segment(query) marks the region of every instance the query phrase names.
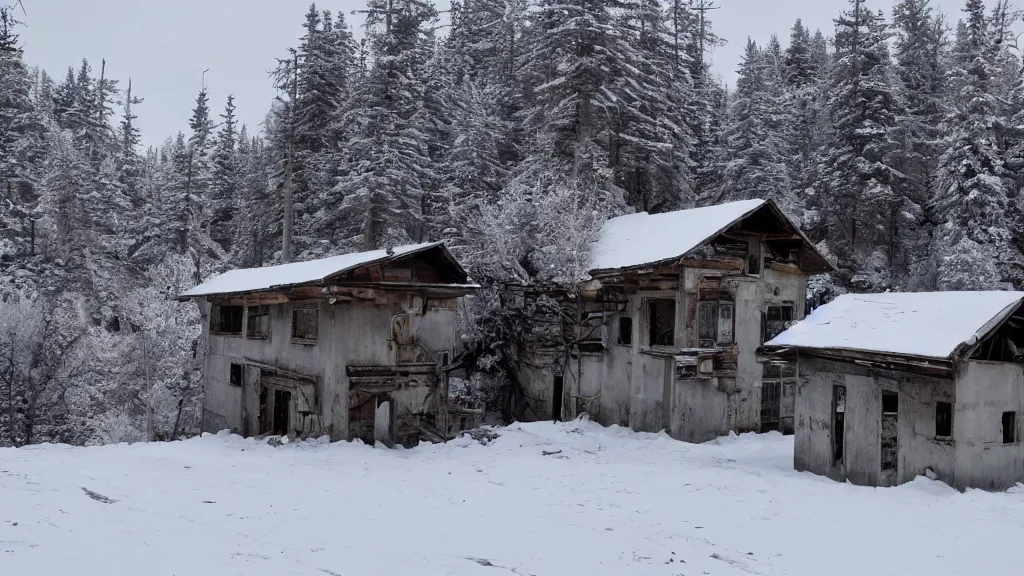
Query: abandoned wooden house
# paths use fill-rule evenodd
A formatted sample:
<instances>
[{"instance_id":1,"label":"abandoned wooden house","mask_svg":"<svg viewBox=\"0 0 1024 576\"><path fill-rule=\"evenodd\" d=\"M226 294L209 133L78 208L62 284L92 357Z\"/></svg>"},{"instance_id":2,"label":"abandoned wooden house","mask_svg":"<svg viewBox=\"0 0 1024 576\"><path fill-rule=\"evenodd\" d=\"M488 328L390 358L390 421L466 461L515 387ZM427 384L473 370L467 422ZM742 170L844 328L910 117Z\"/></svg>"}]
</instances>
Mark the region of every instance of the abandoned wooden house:
<instances>
[{"instance_id":1,"label":"abandoned wooden house","mask_svg":"<svg viewBox=\"0 0 1024 576\"><path fill-rule=\"evenodd\" d=\"M1024 480L1024 443L1021 438L1024 403L1024 292L947 292L844 295L814 311L809 317L767 343L760 353L769 359L797 362L799 381L796 391L795 469L861 485L890 486L908 482L920 475L931 475L957 488L1004 489Z\"/></svg>"},{"instance_id":2,"label":"abandoned wooden house","mask_svg":"<svg viewBox=\"0 0 1024 576\"><path fill-rule=\"evenodd\" d=\"M593 250L591 280L575 287L554 289L536 286L510 286L505 293L506 305L525 309L530 331L514 352L516 377L520 391L520 419L565 419L585 413L602 424L627 426L638 431L667 431L677 439L698 442L735 432L793 429L792 375L784 365L758 363L756 349L804 314L808 276L832 270L827 261L772 201L752 200L653 215L641 212L607 221Z\"/></svg>"},{"instance_id":3,"label":"abandoned wooden house","mask_svg":"<svg viewBox=\"0 0 1024 576\"><path fill-rule=\"evenodd\" d=\"M442 243L429 243L259 268L233 270L215 277L182 295L197 301L203 317L203 431L228 429L246 436L273 434L304 436L328 435L334 440L359 438L368 442L411 444L422 438L443 439L448 428L447 378L461 344L456 322L458 300L477 287Z\"/></svg>"}]
</instances>

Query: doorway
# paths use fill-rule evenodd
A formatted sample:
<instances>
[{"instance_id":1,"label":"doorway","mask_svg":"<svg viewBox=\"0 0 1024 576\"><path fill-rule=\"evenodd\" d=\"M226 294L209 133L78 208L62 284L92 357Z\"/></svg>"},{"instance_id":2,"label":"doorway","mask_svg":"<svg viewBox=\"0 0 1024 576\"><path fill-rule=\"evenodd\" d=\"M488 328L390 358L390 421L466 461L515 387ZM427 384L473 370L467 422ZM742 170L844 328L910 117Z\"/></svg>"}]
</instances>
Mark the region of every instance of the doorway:
<instances>
[{"instance_id":1,"label":"doorway","mask_svg":"<svg viewBox=\"0 0 1024 576\"><path fill-rule=\"evenodd\" d=\"M895 475L898 467L898 421L899 399L897 392L883 391L881 396L882 412L881 417L880 438L881 458L880 467L883 475Z\"/></svg>"},{"instance_id":2,"label":"doorway","mask_svg":"<svg viewBox=\"0 0 1024 576\"><path fill-rule=\"evenodd\" d=\"M761 398L760 430L762 433L780 430L781 392L781 381L767 381L762 383Z\"/></svg>"},{"instance_id":3,"label":"doorway","mask_svg":"<svg viewBox=\"0 0 1024 576\"><path fill-rule=\"evenodd\" d=\"M845 419L846 397L846 387L841 385L834 385L832 399L832 463L834 467L843 464L845 439Z\"/></svg>"},{"instance_id":4,"label":"doorway","mask_svg":"<svg viewBox=\"0 0 1024 576\"><path fill-rule=\"evenodd\" d=\"M552 421L562 421L562 405L564 389L564 383L563 376L559 375L554 376L552 404Z\"/></svg>"},{"instance_id":5,"label":"doorway","mask_svg":"<svg viewBox=\"0 0 1024 576\"><path fill-rule=\"evenodd\" d=\"M274 392L273 415L273 424L272 433L276 435L287 435L289 430L290 411L291 405L292 395L290 391L275 389Z\"/></svg>"}]
</instances>

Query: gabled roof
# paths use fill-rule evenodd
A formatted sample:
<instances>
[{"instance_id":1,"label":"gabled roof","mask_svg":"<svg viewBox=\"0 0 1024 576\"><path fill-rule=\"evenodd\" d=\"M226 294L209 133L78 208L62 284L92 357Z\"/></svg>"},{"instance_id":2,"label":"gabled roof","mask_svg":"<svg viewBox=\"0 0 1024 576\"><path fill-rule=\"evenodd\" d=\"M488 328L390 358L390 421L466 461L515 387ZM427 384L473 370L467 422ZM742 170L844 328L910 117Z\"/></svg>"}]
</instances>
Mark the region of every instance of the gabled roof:
<instances>
[{"instance_id":1,"label":"gabled roof","mask_svg":"<svg viewBox=\"0 0 1024 576\"><path fill-rule=\"evenodd\" d=\"M710 206L656 214L643 212L626 215L608 220L603 226L598 240L594 245L591 262L591 271L623 269L657 265L680 259L760 210L769 210L782 225L801 238L817 262L815 271L830 271L831 267L824 258L772 201L752 199Z\"/></svg>"},{"instance_id":2,"label":"gabled roof","mask_svg":"<svg viewBox=\"0 0 1024 576\"><path fill-rule=\"evenodd\" d=\"M962 351L972 346L996 328L1018 308L1024 298L1024 292L990 291L986 292L953 292L854 294L843 295L816 310L806 318L767 343L766 348L792 348L814 350L842 350L942 360L951 360Z\"/></svg>"},{"instance_id":3,"label":"gabled roof","mask_svg":"<svg viewBox=\"0 0 1024 576\"><path fill-rule=\"evenodd\" d=\"M257 292L293 286L324 283L331 278L359 267L371 264L382 264L415 254L435 249L440 249L453 266L465 277L465 271L441 242L397 246L389 251L384 249L339 255L322 259L263 267L232 270L214 277L179 296L185 298Z\"/></svg>"}]
</instances>

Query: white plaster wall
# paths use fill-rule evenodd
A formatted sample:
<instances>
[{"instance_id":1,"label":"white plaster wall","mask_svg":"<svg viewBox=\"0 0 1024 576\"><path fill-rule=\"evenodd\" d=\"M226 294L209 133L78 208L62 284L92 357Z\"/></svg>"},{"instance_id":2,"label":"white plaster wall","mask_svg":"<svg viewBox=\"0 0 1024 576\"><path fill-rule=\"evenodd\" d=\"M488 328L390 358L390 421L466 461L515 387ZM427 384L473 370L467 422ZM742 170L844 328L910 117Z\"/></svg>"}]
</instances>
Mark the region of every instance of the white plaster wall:
<instances>
[{"instance_id":1,"label":"white plaster wall","mask_svg":"<svg viewBox=\"0 0 1024 576\"><path fill-rule=\"evenodd\" d=\"M1020 364L979 361L969 361L957 380L954 411L953 430L956 443L956 487L961 488L972 487L995 490L1002 490L1024 481L1024 442L1020 442L1024 415L1024 368ZM1002 444L1002 413L1006 411L1017 411L1016 443Z\"/></svg>"},{"instance_id":2,"label":"white plaster wall","mask_svg":"<svg viewBox=\"0 0 1024 576\"><path fill-rule=\"evenodd\" d=\"M935 406L938 401L953 402L955 393L954 382L950 381L869 369L851 364L811 359L800 359L800 381L797 387L794 465L796 469L828 476L836 480L871 486L887 485L888 481L881 473L881 397L883 390L897 392L899 396L897 474L891 481L896 484L907 482L931 469L943 480L953 485L955 481L954 442L935 438ZM832 401L833 385L846 385L845 439L843 463L832 466Z\"/></svg>"},{"instance_id":3,"label":"white plaster wall","mask_svg":"<svg viewBox=\"0 0 1024 576\"><path fill-rule=\"evenodd\" d=\"M208 344L204 366L204 410L210 422L204 425L204 430L213 431L220 425L242 432L241 389L229 385L229 366L232 362L244 364L246 359L275 366L282 369L319 378L318 395L320 399L322 429L316 433L330 434L333 440L346 439L348 432L348 381L345 370L347 364L394 365L394 356L391 341L391 306L366 303L338 303L333 305L321 300L317 342L313 346L291 342L292 307L303 303L287 303L270 307L270 337L262 340L251 340L243 337L208 334L208 304L200 302ZM431 310L412 319L411 326L413 335L424 348L433 351L457 351L456 312L448 310ZM396 411L422 402L426 392L414 390L396 394ZM251 419L257 418L255 411L249 409Z\"/></svg>"}]
</instances>

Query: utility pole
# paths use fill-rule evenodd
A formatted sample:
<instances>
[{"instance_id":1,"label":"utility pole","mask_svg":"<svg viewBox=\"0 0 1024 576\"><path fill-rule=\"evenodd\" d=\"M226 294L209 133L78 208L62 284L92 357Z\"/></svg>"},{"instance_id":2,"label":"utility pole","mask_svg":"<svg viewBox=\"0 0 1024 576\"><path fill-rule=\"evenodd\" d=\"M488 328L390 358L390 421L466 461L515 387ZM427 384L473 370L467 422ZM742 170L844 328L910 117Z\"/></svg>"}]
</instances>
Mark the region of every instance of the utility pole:
<instances>
[{"instance_id":1,"label":"utility pole","mask_svg":"<svg viewBox=\"0 0 1024 576\"><path fill-rule=\"evenodd\" d=\"M284 196L284 206L282 240L282 264L291 262L292 241L294 217L294 192L293 188L294 176L294 169L295 111L297 92L298 70L298 56L296 51L292 49L293 59L293 78L291 84L291 90L288 117L288 135L286 146Z\"/></svg>"}]
</instances>

